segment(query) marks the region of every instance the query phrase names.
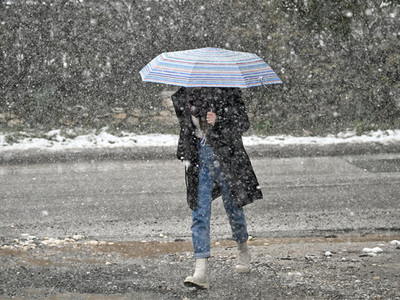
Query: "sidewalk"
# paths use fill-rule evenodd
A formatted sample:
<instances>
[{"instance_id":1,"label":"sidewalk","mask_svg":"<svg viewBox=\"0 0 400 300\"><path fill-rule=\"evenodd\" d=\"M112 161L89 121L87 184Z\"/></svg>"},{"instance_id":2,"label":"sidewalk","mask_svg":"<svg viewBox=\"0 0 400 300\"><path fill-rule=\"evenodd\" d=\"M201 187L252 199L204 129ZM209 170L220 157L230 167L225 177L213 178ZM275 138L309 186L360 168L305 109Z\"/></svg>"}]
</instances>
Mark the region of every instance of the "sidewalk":
<instances>
[{"instance_id":1,"label":"sidewalk","mask_svg":"<svg viewBox=\"0 0 400 300\"><path fill-rule=\"evenodd\" d=\"M126 147L104 148L82 148L59 150L55 150L44 148L21 150L0 151L0 165L13 165L43 163L79 162L102 161L145 160L176 159L176 146L149 146L147 147ZM274 145L254 145L245 147L250 157L274 157L278 158L299 157L334 156L383 154L386 153L400 153L400 142L384 143L374 142L366 143L347 143L326 145L322 144Z\"/></svg>"}]
</instances>

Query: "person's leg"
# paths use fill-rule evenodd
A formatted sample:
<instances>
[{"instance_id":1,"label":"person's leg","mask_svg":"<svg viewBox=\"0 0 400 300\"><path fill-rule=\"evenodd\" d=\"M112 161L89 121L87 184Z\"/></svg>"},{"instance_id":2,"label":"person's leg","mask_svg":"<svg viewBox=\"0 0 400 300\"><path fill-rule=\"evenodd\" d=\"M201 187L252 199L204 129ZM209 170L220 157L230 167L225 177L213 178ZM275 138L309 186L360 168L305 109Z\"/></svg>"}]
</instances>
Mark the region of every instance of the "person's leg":
<instances>
[{"instance_id":1,"label":"person's leg","mask_svg":"<svg viewBox=\"0 0 400 300\"><path fill-rule=\"evenodd\" d=\"M228 217L229 221L231 227L233 240L239 243L247 242L248 238L248 234L246 220L244 212L242 207L237 206L231 193L229 187L223 174L217 167L215 171L218 177L217 176L218 181L222 194L222 198L225 210Z\"/></svg>"},{"instance_id":2,"label":"person's leg","mask_svg":"<svg viewBox=\"0 0 400 300\"><path fill-rule=\"evenodd\" d=\"M222 172L218 169L215 170L218 175L218 181L221 189L223 202L229 221L231 227L233 240L237 242L238 249L237 262L235 269L236 272L249 272L251 269L250 260L251 262L251 256L250 251L247 245L248 235L247 226L244 212L242 207L237 206L231 193L230 192L229 187L226 181Z\"/></svg>"},{"instance_id":3,"label":"person's leg","mask_svg":"<svg viewBox=\"0 0 400 300\"><path fill-rule=\"evenodd\" d=\"M191 225L193 248L194 248L195 268L194 276L189 276L184 280L184 284L190 287L209 288L209 284L207 272L207 260L210 256L210 229L211 207L213 180L213 153L211 148L207 146L201 146L199 149L199 188L197 206L196 210L192 210L192 227Z\"/></svg>"},{"instance_id":4,"label":"person's leg","mask_svg":"<svg viewBox=\"0 0 400 300\"><path fill-rule=\"evenodd\" d=\"M212 191L213 183L213 153L211 148L207 146L203 146L199 148L199 182L197 206L196 210L192 210L192 227L191 225L193 247L194 249L194 259L202 258L206 258L210 257L210 228Z\"/></svg>"}]
</instances>

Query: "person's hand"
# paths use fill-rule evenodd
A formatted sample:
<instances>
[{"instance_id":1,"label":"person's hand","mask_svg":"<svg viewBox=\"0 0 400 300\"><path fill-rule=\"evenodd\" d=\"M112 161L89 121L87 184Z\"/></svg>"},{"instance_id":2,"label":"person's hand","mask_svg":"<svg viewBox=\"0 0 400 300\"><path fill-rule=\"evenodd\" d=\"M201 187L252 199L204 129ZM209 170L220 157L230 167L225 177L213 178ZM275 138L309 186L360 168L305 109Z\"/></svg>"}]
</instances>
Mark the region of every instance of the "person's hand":
<instances>
[{"instance_id":1,"label":"person's hand","mask_svg":"<svg viewBox=\"0 0 400 300\"><path fill-rule=\"evenodd\" d=\"M215 125L216 119L216 114L210 110L207 114L206 119L207 119L207 123L212 125L213 126Z\"/></svg>"}]
</instances>

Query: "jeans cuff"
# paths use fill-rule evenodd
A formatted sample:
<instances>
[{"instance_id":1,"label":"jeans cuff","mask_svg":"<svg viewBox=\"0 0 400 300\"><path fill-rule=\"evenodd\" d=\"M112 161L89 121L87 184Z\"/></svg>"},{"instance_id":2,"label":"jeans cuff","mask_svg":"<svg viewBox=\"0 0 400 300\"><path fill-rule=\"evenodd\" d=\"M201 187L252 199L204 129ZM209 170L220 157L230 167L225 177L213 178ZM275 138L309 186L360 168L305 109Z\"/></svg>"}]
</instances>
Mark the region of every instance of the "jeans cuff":
<instances>
[{"instance_id":1,"label":"jeans cuff","mask_svg":"<svg viewBox=\"0 0 400 300\"><path fill-rule=\"evenodd\" d=\"M234 238L234 240L235 242L240 243L244 243L248 241L248 236L244 236L246 237Z\"/></svg>"},{"instance_id":2,"label":"jeans cuff","mask_svg":"<svg viewBox=\"0 0 400 300\"><path fill-rule=\"evenodd\" d=\"M201 253L194 253L194 259L210 258L211 257L210 252L205 252Z\"/></svg>"}]
</instances>

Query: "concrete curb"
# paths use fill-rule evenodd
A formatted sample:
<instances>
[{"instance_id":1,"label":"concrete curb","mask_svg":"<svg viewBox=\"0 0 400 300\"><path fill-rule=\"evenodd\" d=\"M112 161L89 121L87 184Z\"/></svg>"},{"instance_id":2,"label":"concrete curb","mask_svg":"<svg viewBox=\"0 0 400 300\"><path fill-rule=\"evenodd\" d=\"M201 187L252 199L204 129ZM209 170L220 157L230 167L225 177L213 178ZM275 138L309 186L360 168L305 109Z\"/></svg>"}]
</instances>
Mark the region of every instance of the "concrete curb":
<instances>
[{"instance_id":1,"label":"concrete curb","mask_svg":"<svg viewBox=\"0 0 400 300\"><path fill-rule=\"evenodd\" d=\"M176 159L176 147L163 147L132 147L85 149L77 149L55 150L40 149L5 151L0 151L0 165L12 165L35 164L85 162L104 161L119 161L142 160L166 160ZM301 157L336 156L357 155L365 155L391 153L400 153L400 143L389 143L385 144L373 142L375 143L360 143L338 144L327 145L309 144L287 145L265 145L249 146L245 148L251 158L264 157L278 158Z\"/></svg>"}]
</instances>

